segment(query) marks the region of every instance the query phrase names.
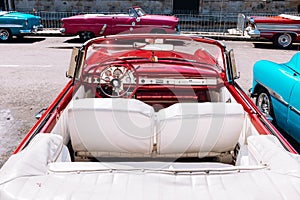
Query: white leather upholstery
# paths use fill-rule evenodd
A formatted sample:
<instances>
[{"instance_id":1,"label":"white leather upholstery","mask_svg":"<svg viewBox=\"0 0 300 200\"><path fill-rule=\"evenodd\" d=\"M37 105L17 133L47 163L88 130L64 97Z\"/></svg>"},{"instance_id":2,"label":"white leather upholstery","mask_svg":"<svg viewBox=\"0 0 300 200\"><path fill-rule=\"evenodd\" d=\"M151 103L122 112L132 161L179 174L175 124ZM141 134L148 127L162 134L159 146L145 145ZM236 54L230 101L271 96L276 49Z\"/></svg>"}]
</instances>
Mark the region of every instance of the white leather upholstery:
<instances>
[{"instance_id":1,"label":"white leather upholstery","mask_svg":"<svg viewBox=\"0 0 300 200\"><path fill-rule=\"evenodd\" d=\"M88 98L86 99L82 99L74 100L72 105L68 110L68 117L70 136L73 148L75 152L85 151L92 152L101 152L109 156L111 155L116 156L123 154L137 154L142 155L147 154L151 154L152 151L154 130L154 109L150 106L138 100L132 99L110 98Z\"/></svg>"},{"instance_id":2,"label":"white leather upholstery","mask_svg":"<svg viewBox=\"0 0 300 200\"><path fill-rule=\"evenodd\" d=\"M52 162L69 162L70 160L69 153L67 149L63 144L63 140L61 136L55 134L43 133L39 133L33 138L27 147L20 152L12 155L2 167L0 171L0 185L8 181L13 180L20 177L28 176L32 176L45 175L47 171L47 165ZM1 198L1 194L0 193L0 200L5 198Z\"/></svg>"},{"instance_id":3,"label":"white leather upholstery","mask_svg":"<svg viewBox=\"0 0 300 200\"><path fill-rule=\"evenodd\" d=\"M158 113L157 129L158 133L158 143L157 145L159 154L187 154L196 153L200 157L204 153L214 152L219 153L229 151L234 149L237 143L242 130L244 119L244 111L241 105L236 103L177 103L165 109L160 110Z\"/></svg>"},{"instance_id":4,"label":"white leather upholstery","mask_svg":"<svg viewBox=\"0 0 300 200\"><path fill-rule=\"evenodd\" d=\"M284 149L279 140L275 136L271 135L252 135L247 138L248 145L249 159L249 165L264 165L268 166L272 170L278 172L292 175L300 177L300 165L299 167L300 162L293 158L291 153L290 153Z\"/></svg>"},{"instance_id":5,"label":"white leather upholstery","mask_svg":"<svg viewBox=\"0 0 300 200\"><path fill-rule=\"evenodd\" d=\"M192 173L187 172L177 173L155 170L137 170L133 169L125 170L113 170L73 172L64 171L40 176L26 176L6 183L0 186L0 194L1 200L47 200L51 199L70 200L97 200L101 199L110 200L126 199L135 200L152 200L157 199L161 200L180 199L223 200L293 200L300 199L300 180L299 176L292 176L266 169L256 170L233 170L224 165L224 169L209 170ZM196 165L194 169L199 169Z\"/></svg>"},{"instance_id":6,"label":"white leather upholstery","mask_svg":"<svg viewBox=\"0 0 300 200\"><path fill-rule=\"evenodd\" d=\"M149 156L157 150L157 156L176 156L184 155L188 157L200 157L217 154L228 151L233 150L237 143L245 120L244 111L241 105L236 103L178 103L161 110L157 114L156 124L155 121L155 113L152 107L138 100L133 99L105 98L90 98L74 100L68 110L68 121L71 140L73 148L76 152L90 152L87 155L115 157L140 157Z\"/></svg>"}]
</instances>

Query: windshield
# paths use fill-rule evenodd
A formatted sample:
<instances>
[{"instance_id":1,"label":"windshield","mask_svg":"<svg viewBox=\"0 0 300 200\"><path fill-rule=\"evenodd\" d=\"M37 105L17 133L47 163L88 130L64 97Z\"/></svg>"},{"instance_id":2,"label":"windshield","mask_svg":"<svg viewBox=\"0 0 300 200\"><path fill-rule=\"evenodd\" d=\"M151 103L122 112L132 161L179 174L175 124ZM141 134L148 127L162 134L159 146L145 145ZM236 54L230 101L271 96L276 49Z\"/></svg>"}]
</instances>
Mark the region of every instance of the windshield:
<instances>
[{"instance_id":1,"label":"windshield","mask_svg":"<svg viewBox=\"0 0 300 200\"><path fill-rule=\"evenodd\" d=\"M185 65L194 65L193 68L199 68L204 67L214 69L212 70L224 71L224 47L219 43L208 39L187 37L175 35L124 35L122 36L111 36L111 37L95 39L87 43L84 62L83 63L81 72L83 71L87 71L95 65L98 65L107 61L120 59L129 61L133 63L155 63L168 62L169 66L174 63Z\"/></svg>"},{"instance_id":2,"label":"windshield","mask_svg":"<svg viewBox=\"0 0 300 200\"><path fill-rule=\"evenodd\" d=\"M146 13L143 9L139 7L135 7L134 9L138 15L138 16L142 16L147 14Z\"/></svg>"}]
</instances>

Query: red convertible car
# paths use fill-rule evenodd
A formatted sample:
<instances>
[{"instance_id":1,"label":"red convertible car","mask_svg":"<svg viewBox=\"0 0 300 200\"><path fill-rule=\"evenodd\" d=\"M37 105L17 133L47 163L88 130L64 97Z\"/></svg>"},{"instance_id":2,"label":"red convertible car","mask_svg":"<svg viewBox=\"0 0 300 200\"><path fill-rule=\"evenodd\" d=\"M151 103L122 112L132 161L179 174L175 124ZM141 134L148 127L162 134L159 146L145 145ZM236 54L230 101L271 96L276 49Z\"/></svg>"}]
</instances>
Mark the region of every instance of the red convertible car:
<instances>
[{"instance_id":1,"label":"red convertible car","mask_svg":"<svg viewBox=\"0 0 300 200\"><path fill-rule=\"evenodd\" d=\"M129 8L128 13L124 14L104 15L106 14L88 14L78 15L62 19L62 27L60 30L60 32L66 35L78 35L82 41L85 41L92 38L96 36L101 36L112 35L122 33L174 33L179 32L178 18L174 16L152 15L148 14L141 8L136 6Z\"/></svg>"},{"instance_id":2,"label":"red convertible car","mask_svg":"<svg viewBox=\"0 0 300 200\"><path fill-rule=\"evenodd\" d=\"M165 34L129 34L100 37L88 41L79 49L75 49L67 75L71 80L34 126L0 170L0 200L59 199L63 200L80 199L96 200L101 199L164 200L175 199L232 200L249 199L300 199L300 157L297 153L266 118L235 81L237 74L232 50L228 51L222 43L208 38Z\"/></svg>"}]
</instances>

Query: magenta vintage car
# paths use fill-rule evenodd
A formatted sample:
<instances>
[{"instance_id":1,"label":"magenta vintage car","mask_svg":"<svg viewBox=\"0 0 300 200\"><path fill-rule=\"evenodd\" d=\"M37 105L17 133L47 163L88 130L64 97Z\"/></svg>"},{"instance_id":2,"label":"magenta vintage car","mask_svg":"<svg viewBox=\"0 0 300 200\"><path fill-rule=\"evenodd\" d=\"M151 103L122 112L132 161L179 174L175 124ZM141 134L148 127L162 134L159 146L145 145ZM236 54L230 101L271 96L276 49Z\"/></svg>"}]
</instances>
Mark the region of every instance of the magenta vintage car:
<instances>
[{"instance_id":1,"label":"magenta vintage car","mask_svg":"<svg viewBox=\"0 0 300 200\"><path fill-rule=\"evenodd\" d=\"M67 35L79 35L80 39L84 41L92 38L96 36L100 36L113 35L121 33L174 33L179 32L178 20L175 16L153 15L148 14L141 8L137 6L130 7L127 14L115 14L111 15L101 14L85 14L64 18L62 20L62 27L60 30L61 33Z\"/></svg>"}]
</instances>

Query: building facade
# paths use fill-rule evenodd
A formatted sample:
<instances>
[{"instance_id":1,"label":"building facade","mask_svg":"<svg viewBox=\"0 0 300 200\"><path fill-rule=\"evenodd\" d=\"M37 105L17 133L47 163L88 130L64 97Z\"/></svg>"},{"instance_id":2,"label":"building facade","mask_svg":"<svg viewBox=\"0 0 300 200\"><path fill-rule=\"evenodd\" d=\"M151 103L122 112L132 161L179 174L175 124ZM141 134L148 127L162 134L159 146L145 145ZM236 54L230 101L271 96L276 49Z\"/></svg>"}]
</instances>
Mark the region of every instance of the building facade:
<instances>
[{"instance_id":1,"label":"building facade","mask_svg":"<svg viewBox=\"0 0 300 200\"><path fill-rule=\"evenodd\" d=\"M145 9L147 12L154 13L172 13L189 12L206 14L204 13L229 12L296 12L300 13L300 0L0 0L0 9L5 10L30 11L34 10L43 11L57 11L61 12L65 11L86 12L125 12L131 5L138 5Z\"/></svg>"}]
</instances>

